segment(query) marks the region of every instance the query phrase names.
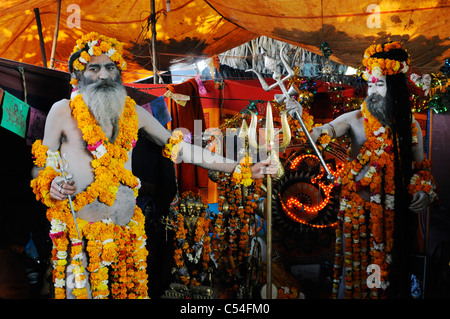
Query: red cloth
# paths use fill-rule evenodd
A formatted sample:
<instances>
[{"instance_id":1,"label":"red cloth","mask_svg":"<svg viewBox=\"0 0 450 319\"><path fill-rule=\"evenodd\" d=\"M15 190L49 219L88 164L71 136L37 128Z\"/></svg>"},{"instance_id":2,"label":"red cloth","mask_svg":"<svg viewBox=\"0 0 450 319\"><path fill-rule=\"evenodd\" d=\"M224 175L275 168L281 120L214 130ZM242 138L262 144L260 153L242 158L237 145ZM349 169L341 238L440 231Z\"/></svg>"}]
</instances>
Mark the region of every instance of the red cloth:
<instances>
[{"instance_id":1,"label":"red cloth","mask_svg":"<svg viewBox=\"0 0 450 319\"><path fill-rule=\"evenodd\" d=\"M197 82L193 78L191 79L179 84L171 84L167 85L167 89L174 93L184 94L190 96L190 100L183 106L179 105L172 99L169 100L169 107L172 118L171 126L173 130L177 128L186 128L194 137L194 120L201 120L202 126L198 133L201 134L206 128L206 124L201 101L199 94ZM198 192L199 188L206 188L208 185L208 171L195 165L182 162L182 163L176 165L179 191L181 193L188 191Z\"/></svg>"}]
</instances>

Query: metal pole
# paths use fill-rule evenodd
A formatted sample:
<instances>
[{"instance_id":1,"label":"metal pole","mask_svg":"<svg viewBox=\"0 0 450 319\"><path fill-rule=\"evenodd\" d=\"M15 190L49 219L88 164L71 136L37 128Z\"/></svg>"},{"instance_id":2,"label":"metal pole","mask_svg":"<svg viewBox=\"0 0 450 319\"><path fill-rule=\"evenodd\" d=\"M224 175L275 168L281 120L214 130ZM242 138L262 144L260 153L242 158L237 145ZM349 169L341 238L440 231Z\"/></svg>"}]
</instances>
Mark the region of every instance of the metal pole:
<instances>
[{"instance_id":1,"label":"metal pole","mask_svg":"<svg viewBox=\"0 0 450 319\"><path fill-rule=\"evenodd\" d=\"M335 178L334 176L331 172L321 154L312 138L307 129L300 115L297 111L294 111L294 116L298 121L309 142L320 161L322 166L325 170L327 174L327 180L330 182L334 182Z\"/></svg>"},{"instance_id":2,"label":"metal pole","mask_svg":"<svg viewBox=\"0 0 450 319\"><path fill-rule=\"evenodd\" d=\"M152 52L153 72L153 83L156 84L158 83L157 76L158 78L157 72L156 51L156 27L155 6L155 1L151 0L151 23L152 37L151 42L152 40Z\"/></svg>"},{"instance_id":3,"label":"metal pole","mask_svg":"<svg viewBox=\"0 0 450 319\"><path fill-rule=\"evenodd\" d=\"M43 37L41 21L40 17L39 8L34 8L35 17L38 30L40 45L41 52L43 64L44 67L47 68L47 64L45 48Z\"/></svg>"},{"instance_id":4,"label":"metal pole","mask_svg":"<svg viewBox=\"0 0 450 319\"><path fill-rule=\"evenodd\" d=\"M267 226L266 241L266 299L272 299L272 180L270 175L268 173L267 178L267 211L266 222Z\"/></svg>"},{"instance_id":5,"label":"metal pole","mask_svg":"<svg viewBox=\"0 0 450 319\"><path fill-rule=\"evenodd\" d=\"M50 68L53 68L54 66L54 59L56 51L56 47L59 31L60 12L61 10L61 0L58 0L58 6L56 20L55 29L52 47L50 62Z\"/></svg>"}]
</instances>

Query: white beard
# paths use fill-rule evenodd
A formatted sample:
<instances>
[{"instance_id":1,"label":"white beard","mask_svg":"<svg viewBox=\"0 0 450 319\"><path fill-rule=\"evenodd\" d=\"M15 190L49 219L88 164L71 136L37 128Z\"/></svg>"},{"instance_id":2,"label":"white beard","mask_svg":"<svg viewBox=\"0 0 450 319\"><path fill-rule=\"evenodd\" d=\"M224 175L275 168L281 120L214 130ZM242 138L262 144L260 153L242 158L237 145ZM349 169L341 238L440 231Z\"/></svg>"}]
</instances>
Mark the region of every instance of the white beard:
<instances>
[{"instance_id":1,"label":"white beard","mask_svg":"<svg viewBox=\"0 0 450 319\"><path fill-rule=\"evenodd\" d=\"M390 113L387 107L386 98L381 96L377 93L374 93L366 98L366 102L367 108L374 117L378 119L380 123L384 126L389 126L391 125L391 121L389 117Z\"/></svg>"},{"instance_id":2,"label":"white beard","mask_svg":"<svg viewBox=\"0 0 450 319\"><path fill-rule=\"evenodd\" d=\"M110 139L112 143L117 136L119 130L118 125L120 117L123 111L127 95L125 88L120 82L114 82L114 86L98 87L101 82L97 81L90 84L80 86L80 92L82 93L83 99L90 111L97 121L98 125L104 129L112 124L113 128L112 135Z\"/></svg>"}]
</instances>

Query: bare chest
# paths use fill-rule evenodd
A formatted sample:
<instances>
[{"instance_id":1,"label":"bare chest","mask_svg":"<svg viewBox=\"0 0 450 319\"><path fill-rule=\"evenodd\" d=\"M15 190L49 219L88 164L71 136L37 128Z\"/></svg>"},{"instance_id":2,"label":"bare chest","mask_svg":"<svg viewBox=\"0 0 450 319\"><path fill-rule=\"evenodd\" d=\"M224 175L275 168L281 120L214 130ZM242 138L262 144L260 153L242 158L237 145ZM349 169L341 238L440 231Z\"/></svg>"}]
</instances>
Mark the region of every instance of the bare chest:
<instances>
[{"instance_id":1,"label":"bare chest","mask_svg":"<svg viewBox=\"0 0 450 319\"><path fill-rule=\"evenodd\" d=\"M77 190L75 196L84 191L94 182L95 178L94 169L91 163L94 157L87 147L87 143L83 139L82 133L74 119L73 121L66 126L61 137L61 144L60 151L65 157L69 165L68 172L72 174ZM96 200L92 203L87 205L77 213L77 217L92 222L99 221L103 219L110 218L118 225L126 225L134 213L135 199L133 190L126 186L120 184L113 205L109 206ZM129 159L125 164L126 169L131 170L131 151L128 155ZM111 128L106 128L106 135L110 137L114 130L111 124Z\"/></svg>"}]
</instances>

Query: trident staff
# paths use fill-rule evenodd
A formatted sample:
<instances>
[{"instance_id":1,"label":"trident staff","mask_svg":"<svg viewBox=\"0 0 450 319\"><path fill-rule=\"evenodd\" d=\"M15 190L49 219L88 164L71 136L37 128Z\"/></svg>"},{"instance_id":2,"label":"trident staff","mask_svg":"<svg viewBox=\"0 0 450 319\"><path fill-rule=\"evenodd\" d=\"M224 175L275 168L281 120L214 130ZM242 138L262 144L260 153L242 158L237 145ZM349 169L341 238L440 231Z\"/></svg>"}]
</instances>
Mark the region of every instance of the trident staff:
<instances>
[{"instance_id":1,"label":"trident staff","mask_svg":"<svg viewBox=\"0 0 450 319\"><path fill-rule=\"evenodd\" d=\"M256 124L257 118L255 113L251 112L251 120L250 127L248 131L248 139L249 143L252 147L261 149L266 151L268 156L271 160L279 163L278 154L278 149L279 149L283 149L289 145L291 138L289 125L286 119L287 113L285 111L282 115L282 124L283 140L279 148L275 144L275 133L271 106L270 101L267 105L266 114L265 138L266 140L264 144L259 145L256 140ZM272 298L272 178L270 174L267 174L267 180L266 184L267 196L266 222L267 226L266 237L266 288L267 288L266 295L267 300ZM284 173L284 171L280 165L277 173L277 177L281 177Z\"/></svg>"},{"instance_id":2,"label":"trident staff","mask_svg":"<svg viewBox=\"0 0 450 319\"><path fill-rule=\"evenodd\" d=\"M69 166L68 162L65 157L64 153L62 157L59 152L60 151L56 152L56 158L58 162L58 167L60 168L55 168L56 171L60 173L58 185L59 184L63 182L67 183L71 181L73 177L67 170ZM81 238L78 226L76 219L75 212L73 206L71 195L67 195L68 197L70 207L72 215L77 231L78 235L78 239L82 240L81 239Z\"/></svg>"}]
</instances>

